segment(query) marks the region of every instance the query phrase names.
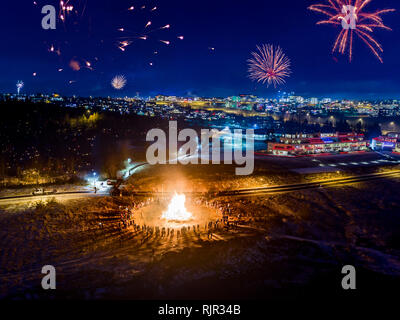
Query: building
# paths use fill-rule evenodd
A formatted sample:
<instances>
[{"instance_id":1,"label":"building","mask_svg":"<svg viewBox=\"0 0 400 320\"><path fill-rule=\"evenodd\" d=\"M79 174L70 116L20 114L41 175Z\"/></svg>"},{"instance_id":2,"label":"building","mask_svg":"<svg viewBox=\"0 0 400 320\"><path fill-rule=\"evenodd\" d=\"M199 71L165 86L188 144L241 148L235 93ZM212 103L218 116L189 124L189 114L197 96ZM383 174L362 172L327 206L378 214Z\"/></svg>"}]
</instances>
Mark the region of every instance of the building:
<instances>
[{"instance_id":1,"label":"building","mask_svg":"<svg viewBox=\"0 0 400 320\"><path fill-rule=\"evenodd\" d=\"M397 142L395 148L393 152L399 154L400 154L400 142Z\"/></svg>"},{"instance_id":2,"label":"building","mask_svg":"<svg viewBox=\"0 0 400 320\"><path fill-rule=\"evenodd\" d=\"M321 103L324 104L331 103L332 101L332 99L330 98L326 98L322 99Z\"/></svg>"},{"instance_id":3,"label":"building","mask_svg":"<svg viewBox=\"0 0 400 320\"><path fill-rule=\"evenodd\" d=\"M295 156L308 155L327 154L348 153L360 151L364 151L368 149L368 144L363 134L351 133L340 133L322 134L319 133L315 134L305 134L285 135L281 137L279 142L268 142L268 152L271 154L281 156Z\"/></svg>"},{"instance_id":4,"label":"building","mask_svg":"<svg viewBox=\"0 0 400 320\"><path fill-rule=\"evenodd\" d=\"M392 132L386 135L377 137L372 139L371 144L371 149L379 151L388 150L394 150L400 142L400 133Z\"/></svg>"}]
</instances>

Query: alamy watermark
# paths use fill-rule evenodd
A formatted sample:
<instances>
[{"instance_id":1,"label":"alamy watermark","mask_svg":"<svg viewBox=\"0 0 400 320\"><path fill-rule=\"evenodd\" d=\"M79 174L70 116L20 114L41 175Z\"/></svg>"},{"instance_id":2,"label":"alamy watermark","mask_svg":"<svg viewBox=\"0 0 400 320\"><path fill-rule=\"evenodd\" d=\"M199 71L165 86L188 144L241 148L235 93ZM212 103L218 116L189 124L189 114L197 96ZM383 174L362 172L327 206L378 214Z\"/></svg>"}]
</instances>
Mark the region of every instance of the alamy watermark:
<instances>
[{"instance_id":1,"label":"alamy watermark","mask_svg":"<svg viewBox=\"0 0 400 320\"><path fill-rule=\"evenodd\" d=\"M356 7L355 7L351 5L343 5L342 12L345 16L339 18L342 20L341 22L343 29L347 30L352 29L352 30L356 29L357 14L356 13Z\"/></svg>"},{"instance_id":2,"label":"alamy watermark","mask_svg":"<svg viewBox=\"0 0 400 320\"><path fill-rule=\"evenodd\" d=\"M342 274L346 274L345 275L342 280L341 284L343 289L346 290L350 290L348 289L355 290L356 288L356 270L354 266L350 265L344 265L342 269Z\"/></svg>"},{"instance_id":3,"label":"alamy watermark","mask_svg":"<svg viewBox=\"0 0 400 320\"><path fill-rule=\"evenodd\" d=\"M41 271L43 275L44 274L46 275L42 278L41 285L44 290L48 290L50 289L55 290L56 288L56 270L54 266L50 265L44 265Z\"/></svg>"},{"instance_id":4,"label":"alamy watermark","mask_svg":"<svg viewBox=\"0 0 400 320\"><path fill-rule=\"evenodd\" d=\"M214 129L201 129L200 140L197 133L194 129L184 129L178 132L177 121L169 121L168 148L167 146L167 134L161 129L152 129L147 133L146 142L155 142L147 148L146 156L147 162L152 165L159 164L180 164L184 165L191 164L210 164L210 148L211 150L211 164L232 164L234 163L242 167L235 168L236 175L249 175L253 173L254 169L254 130L250 129L246 130L245 137L241 129L236 129L232 132L227 128L221 131ZM178 142L186 142L181 146L178 151ZM223 153L223 159L220 158Z\"/></svg>"},{"instance_id":5,"label":"alamy watermark","mask_svg":"<svg viewBox=\"0 0 400 320\"><path fill-rule=\"evenodd\" d=\"M42 19L41 24L43 29L45 30L49 30L49 29L53 30L56 29L56 18L57 16L55 7L52 5L46 5L42 7L42 9L41 13L45 15Z\"/></svg>"}]
</instances>

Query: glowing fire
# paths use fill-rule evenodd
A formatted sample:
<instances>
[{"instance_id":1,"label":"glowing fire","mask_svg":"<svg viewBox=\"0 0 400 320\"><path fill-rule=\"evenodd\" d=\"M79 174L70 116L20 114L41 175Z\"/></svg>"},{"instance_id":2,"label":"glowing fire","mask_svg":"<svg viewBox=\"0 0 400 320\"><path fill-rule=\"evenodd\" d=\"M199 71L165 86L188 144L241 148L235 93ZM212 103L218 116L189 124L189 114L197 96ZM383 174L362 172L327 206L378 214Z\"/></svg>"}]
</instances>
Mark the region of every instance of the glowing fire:
<instances>
[{"instance_id":1,"label":"glowing fire","mask_svg":"<svg viewBox=\"0 0 400 320\"><path fill-rule=\"evenodd\" d=\"M163 212L162 217L162 219L178 221L186 221L190 220L193 217L191 213L186 210L185 205L186 198L184 194L180 195L179 195L175 193L174 197L172 198L170 203L169 203L167 211Z\"/></svg>"}]
</instances>

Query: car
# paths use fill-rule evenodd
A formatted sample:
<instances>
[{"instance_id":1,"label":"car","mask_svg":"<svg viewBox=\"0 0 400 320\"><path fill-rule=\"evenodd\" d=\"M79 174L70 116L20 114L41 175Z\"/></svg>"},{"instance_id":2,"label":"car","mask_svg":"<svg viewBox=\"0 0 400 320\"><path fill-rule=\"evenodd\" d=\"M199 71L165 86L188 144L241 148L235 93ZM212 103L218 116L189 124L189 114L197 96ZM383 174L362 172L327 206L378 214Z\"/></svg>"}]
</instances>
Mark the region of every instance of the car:
<instances>
[{"instance_id":1,"label":"car","mask_svg":"<svg viewBox=\"0 0 400 320\"><path fill-rule=\"evenodd\" d=\"M56 194L58 191L56 189L50 190L46 190L42 188L36 188L32 193L32 195L47 195Z\"/></svg>"},{"instance_id":2,"label":"car","mask_svg":"<svg viewBox=\"0 0 400 320\"><path fill-rule=\"evenodd\" d=\"M57 192L57 190L55 189L51 190L45 190L44 193L45 195L56 194Z\"/></svg>"},{"instance_id":3,"label":"car","mask_svg":"<svg viewBox=\"0 0 400 320\"><path fill-rule=\"evenodd\" d=\"M117 180L113 180L109 179L107 181L107 185L115 185L117 182Z\"/></svg>"},{"instance_id":4,"label":"car","mask_svg":"<svg viewBox=\"0 0 400 320\"><path fill-rule=\"evenodd\" d=\"M40 188L36 188L32 193L32 195L42 195L44 193L44 189Z\"/></svg>"}]
</instances>

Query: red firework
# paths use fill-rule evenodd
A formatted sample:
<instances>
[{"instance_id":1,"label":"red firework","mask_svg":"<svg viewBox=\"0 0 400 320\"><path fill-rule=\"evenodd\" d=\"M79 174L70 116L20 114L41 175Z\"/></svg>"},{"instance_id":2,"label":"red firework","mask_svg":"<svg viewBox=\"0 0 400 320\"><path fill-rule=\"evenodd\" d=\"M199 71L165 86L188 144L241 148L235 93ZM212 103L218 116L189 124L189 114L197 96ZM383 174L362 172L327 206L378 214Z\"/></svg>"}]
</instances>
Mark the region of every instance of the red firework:
<instances>
[{"instance_id":1,"label":"red firework","mask_svg":"<svg viewBox=\"0 0 400 320\"><path fill-rule=\"evenodd\" d=\"M336 51L344 55L347 47L348 49L350 62L352 61L353 51L353 38L355 34L368 46L381 63L383 63L381 55L383 51L382 45L371 36L375 28L377 28L391 31L392 29L385 25L381 16L386 13L393 12L396 10L392 9L379 10L375 12L364 12L365 7L373 0L327 0L327 4L314 4L307 9L327 15L328 19L320 21L316 24L329 24L336 25L343 28L336 39L332 52ZM348 26L351 19L355 22L354 26L346 28L343 27L343 23ZM350 7L354 8L354 12L350 11Z\"/></svg>"},{"instance_id":2,"label":"red firework","mask_svg":"<svg viewBox=\"0 0 400 320\"><path fill-rule=\"evenodd\" d=\"M279 46L275 47L272 45L267 44L266 46L265 44L261 46L257 46L258 52L253 52L252 54L253 58L248 60L249 64L249 77L253 80L258 82L267 83L267 86L274 84L274 87L286 83L284 78L289 77L291 72L290 67L290 59L284 54L282 50Z\"/></svg>"}]
</instances>

